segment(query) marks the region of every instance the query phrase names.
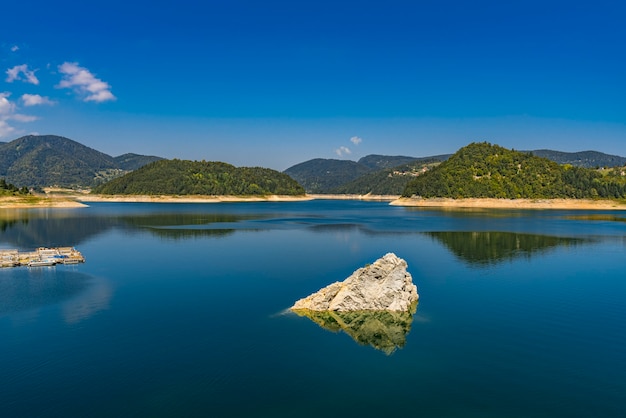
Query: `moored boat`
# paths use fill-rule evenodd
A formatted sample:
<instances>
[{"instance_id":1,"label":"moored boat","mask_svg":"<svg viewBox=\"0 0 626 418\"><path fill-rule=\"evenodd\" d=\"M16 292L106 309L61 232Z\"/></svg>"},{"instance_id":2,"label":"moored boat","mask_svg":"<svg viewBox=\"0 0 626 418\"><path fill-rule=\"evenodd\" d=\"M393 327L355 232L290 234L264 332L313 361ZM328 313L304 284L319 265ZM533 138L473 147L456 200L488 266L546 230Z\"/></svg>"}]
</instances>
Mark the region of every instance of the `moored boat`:
<instances>
[{"instance_id":1,"label":"moored boat","mask_svg":"<svg viewBox=\"0 0 626 418\"><path fill-rule=\"evenodd\" d=\"M32 260L28 262L28 267L36 267L49 266L53 266L57 264L57 262L53 259L44 259L40 260Z\"/></svg>"}]
</instances>

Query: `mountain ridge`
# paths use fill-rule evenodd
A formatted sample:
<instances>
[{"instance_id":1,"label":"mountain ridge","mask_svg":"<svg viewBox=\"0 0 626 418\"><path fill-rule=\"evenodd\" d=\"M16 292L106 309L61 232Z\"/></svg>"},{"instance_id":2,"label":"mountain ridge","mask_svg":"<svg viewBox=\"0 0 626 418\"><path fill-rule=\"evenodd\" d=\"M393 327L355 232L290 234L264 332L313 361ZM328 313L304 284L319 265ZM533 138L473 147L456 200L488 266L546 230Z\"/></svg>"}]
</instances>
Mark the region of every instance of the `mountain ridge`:
<instances>
[{"instance_id":1,"label":"mountain ridge","mask_svg":"<svg viewBox=\"0 0 626 418\"><path fill-rule=\"evenodd\" d=\"M0 143L0 177L11 183L32 187L56 186L65 187L90 187L135 169L149 162L162 159L161 157L132 154L124 154L117 157L113 157L68 138L55 135L27 135L8 142Z\"/></svg>"}]
</instances>

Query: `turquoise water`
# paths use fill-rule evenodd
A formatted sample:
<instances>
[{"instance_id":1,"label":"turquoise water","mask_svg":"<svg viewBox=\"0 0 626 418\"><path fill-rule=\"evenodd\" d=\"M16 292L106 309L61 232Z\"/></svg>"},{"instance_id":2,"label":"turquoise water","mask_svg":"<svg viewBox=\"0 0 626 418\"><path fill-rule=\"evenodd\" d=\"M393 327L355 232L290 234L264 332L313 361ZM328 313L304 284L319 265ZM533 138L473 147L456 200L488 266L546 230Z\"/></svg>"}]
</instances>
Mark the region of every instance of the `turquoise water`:
<instances>
[{"instance_id":1,"label":"turquoise water","mask_svg":"<svg viewBox=\"0 0 626 418\"><path fill-rule=\"evenodd\" d=\"M626 212L517 211L441 211L406 209L375 202L314 201L285 203L182 204L94 204L86 209L0 212L0 247L30 250L39 246L76 246L86 258L86 264L48 268L0 269L0 404L3 417L133 416L290 417L349 416L494 417L626 417ZM402 327L401 343L385 351L379 345L386 326L397 331L397 323L383 323L383 331L369 335L362 329L327 330L309 319L285 311L293 302L371 262L390 251L405 259L421 296L417 311Z\"/></svg>"}]
</instances>

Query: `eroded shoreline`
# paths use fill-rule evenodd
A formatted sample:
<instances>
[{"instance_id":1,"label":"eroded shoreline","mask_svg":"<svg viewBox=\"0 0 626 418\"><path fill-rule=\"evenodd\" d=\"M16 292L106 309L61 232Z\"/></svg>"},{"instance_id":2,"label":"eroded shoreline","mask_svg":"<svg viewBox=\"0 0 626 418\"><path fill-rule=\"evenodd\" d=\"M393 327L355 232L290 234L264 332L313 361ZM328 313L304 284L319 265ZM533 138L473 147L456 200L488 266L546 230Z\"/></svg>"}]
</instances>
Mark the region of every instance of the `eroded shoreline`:
<instances>
[{"instance_id":1,"label":"eroded shoreline","mask_svg":"<svg viewBox=\"0 0 626 418\"><path fill-rule=\"evenodd\" d=\"M543 209L566 210L626 210L626 202L606 199L601 200L581 199L506 199L484 198L466 198L462 199L440 198L432 198L428 199L416 198L400 198L389 203L395 206L418 207L443 208L456 208L461 209L465 208L488 209Z\"/></svg>"},{"instance_id":2,"label":"eroded shoreline","mask_svg":"<svg viewBox=\"0 0 626 418\"><path fill-rule=\"evenodd\" d=\"M210 203L233 202L291 202L317 200L347 200L382 201L394 206L458 209L470 208L481 209L543 209L576 210L626 210L626 201L609 200L573 199L511 199L467 198L463 199L437 198L424 199L420 198L400 198L396 196L374 195L324 195L312 194L300 196L198 196L136 195L132 196L116 195L100 195L77 194L75 195L51 196L32 198L4 197L0 199L0 209L56 208L75 208L86 207L90 202L167 203Z\"/></svg>"}]
</instances>

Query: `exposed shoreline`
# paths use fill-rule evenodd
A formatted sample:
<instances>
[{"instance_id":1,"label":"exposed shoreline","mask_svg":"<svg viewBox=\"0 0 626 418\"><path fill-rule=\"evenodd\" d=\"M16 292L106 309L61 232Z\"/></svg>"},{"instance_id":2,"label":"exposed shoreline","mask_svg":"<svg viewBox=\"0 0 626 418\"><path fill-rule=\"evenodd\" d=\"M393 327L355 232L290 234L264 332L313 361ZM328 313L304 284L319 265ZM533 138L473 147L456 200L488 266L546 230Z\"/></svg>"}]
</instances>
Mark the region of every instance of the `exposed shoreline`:
<instances>
[{"instance_id":1,"label":"exposed shoreline","mask_svg":"<svg viewBox=\"0 0 626 418\"><path fill-rule=\"evenodd\" d=\"M87 203L92 202L138 202L161 203L209 203L232 202L285 202L313 200L309 195L302 196L290 196L280 195L258 196L200 196L196 195L192 196L151 195L135 195L131 196L119 195L82 195L77 197L78 201Z\"/></svg>"},{"instance_id":2,"label":"exposed shoreline","mask_svg":"<svg viewBox=\"0 0 626 418\"><path fill-rule=\"evenodd\" d=\"M626 210L626 201L609 200L573 199L508 199L474 198L457 199L445 198L402 198L398 196L380 195L343 195L311 194L299 196L180 196L160 195L156 196L140 195L127 196L123 195L102 195L74 194L56 195L52 194L45 197L0 197L0 209L60 208L75 208L86 207L90 202L167 203L211 203L234 202L291 202L315 200L347 200L382 201L394 206L457 209L473 208L478 209L549 209L572 210Z\"/></svg>"},{"instance_id":3,"label":"exposed shoreline","mask_svg":"<svg viewBox=\"0 0 626 418\"><path fill-rule=\"evenodd\" d=\"M490 209L526 209L581 210L626 210L626 202L606 199L599 200L583 199L506 199L484 198L466 198L462 199L440 198L432 198L428 199L418 198L399 198L389 204L396 206L462 209L463 208Z\"/></svg>"},{"instance_id":4,"label":"exposed shoreline","mask_svg":"<svg viewBox=\"0 0 626 418\"><path fill-rule=\"evenodd\" d=\"M72 197L65 197L61 198L57 197L0 197L0 209L26 209L49 208L77 208L86 207L87 205L78 201Z\"/></svg>"}]
</instances>

